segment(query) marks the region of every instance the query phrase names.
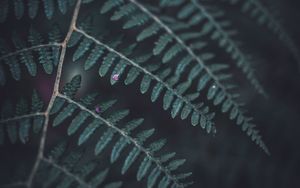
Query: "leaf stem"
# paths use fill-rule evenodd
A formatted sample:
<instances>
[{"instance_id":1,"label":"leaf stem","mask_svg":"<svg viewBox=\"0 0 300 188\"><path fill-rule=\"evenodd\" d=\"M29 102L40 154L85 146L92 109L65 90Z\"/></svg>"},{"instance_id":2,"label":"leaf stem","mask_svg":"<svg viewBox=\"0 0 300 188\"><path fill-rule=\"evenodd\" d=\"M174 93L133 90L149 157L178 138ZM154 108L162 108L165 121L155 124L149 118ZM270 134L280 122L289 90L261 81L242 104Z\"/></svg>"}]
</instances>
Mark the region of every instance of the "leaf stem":
<instances>
[{"instance_id":1,"label":"leaf stem","mask_svg":"<svg viewBox=\"0 0 300 188\"><path fill-rule=\"evenodd\" d=\"M41 48L54 47L61 47L62 45L62 43L51 43L47 44L43 44L37 45L30 47L15 51L16 52L12 52L0 57L0 61L9 57L17 55L21 53L37 49Z\"/></svg>"},{"instance_id":2,"label":"leaf stem","mask_svg":"<svg viewBox=\"0 0 300 188\"><path fill-rule=\"evenodd\" d=\"M29 118L37 116L44 116L46 115L45 112L37 112L35 113L34 113L23 115L10 118L0 120L0 124L6 123L12 121L17 121L22 119Z\"/></svg>"},{"instance_id":3,"label":"leaf stem","mask_svg":"<svg viewBox=\"0 0 300 188\"><path fill-rule=\"evenodd\" d=\"M32 185L33 179L39 166L40 162L43 158L46 139L47 134L47 130L49 121L50 111L54 103L54 101L57 96L59 88L61 77L63 65L64 60L67 46L67 42L68 42L75 28L75 27L79 12L81 3L81 0L77 0L74 10L71 22L69 28L68 32L62 44L61 45L62 47L58 64L57 72L53 90L51 98L46 111L45 120L43 129L41 137L36 161L29 176L27 183L28 188L32 187Z\"/></svg>"}]
</instances>

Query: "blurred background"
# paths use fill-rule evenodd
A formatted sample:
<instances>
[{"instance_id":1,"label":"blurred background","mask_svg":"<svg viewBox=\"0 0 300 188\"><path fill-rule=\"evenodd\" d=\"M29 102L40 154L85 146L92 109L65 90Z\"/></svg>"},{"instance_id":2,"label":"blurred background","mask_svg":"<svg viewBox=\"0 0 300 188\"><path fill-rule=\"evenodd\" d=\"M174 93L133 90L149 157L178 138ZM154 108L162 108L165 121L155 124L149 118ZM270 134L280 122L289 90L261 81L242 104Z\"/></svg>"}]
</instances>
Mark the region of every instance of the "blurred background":
<instances>
[{"instance_id":1,"label":"blurred background","mask_svg":"<svg viewBox=\"0 0 300 188\"><path fill-rule=\"evenodd\" d=\"M155 103L150 102L150 93L143 95L139 92L139 81L126 87L122 81L111 87L109 77L100 78L96 70L83 71L83 62L72 63L72 55L74 49L68 50L63 71L62 84L70 81L73 76L78 74L82 75L82 86L77 98L92 91L98 91L104 99L111 98L117 98L118 102L115 108L128 108L131 112L130 118L145 117L144 128L156 128L156 138L166 138L168 142L165 148L166 151L175 151L178 157L187 159L183 169L193 172L192 180L196 183L190 187L227 188L240 187L247 188L268 187L277 188L300 187L300 153L299 149L300 139L300 72L298 64L284 44L280 42L276 36L265 27L257 25L254 20L239 11L238 6L229 6L225 3L215 4L227 12L226 17L232 20L239 33L238 38L248 52L257 58L253 65L260 80L268 95L268 99L258 95L250 84L241 76L237 73L233 80L239 84L239 92L246 108L253 118L271 153L269 157L253 143L234 122L228 120L227 115L219 113L217 117L216 126L218 131L215 136L208 135L199 127L192 127L189 121L183 121L179 118L172 119L169 111L162 110L162 97ZM19 178L24 178L28 174L35 159L39 139L38 135L31 138L28 144L24 145L20 143L12 144L8 142L0 147L0 183L7 183ZM30 77L25 74L22 80L17 82L8 78L8 84L0 90L0 104L9 99L15 101L21 96L30 96L33 88L37 89L46 103L50 98L55 75L47 75L39 71L37 77ZM300 11L300 2L296 0L276 0L278 1L263 2L280 21L300 49ZM28 18L17 21L11 15L9 21L5 25L1 24L1 38L9 38L13 30L19 31L23 36L27 36L28 28L33 25L46 34L51 27L53 23L58 23L62 29L63 37L67 30L71 14L69 10L66 17L57 12L51 22L42 15L33 21ZM124 187L143 187L146 181L136 182L136 167L132 168L126 175L121 176L120 169L123 163L119 162L111 166L110 179L118 179L124 181ZM66 138L66 127L56 129L50 128L47 138L47 146L50 147L60 140ZM114 35L120 35L120 24L107 22L107 18L103 16L96 21L98 27L103 29L109 27ZM233 61L218 49L217 44L211 44L210 48L218 53L217 61L230 64L233 72L237 72ZM80 12L80 20L91 13L98 6L84 6ZM104 166L110 160L107 153L100 156ZM130 39L135 35L128 32L123 34ZM212 110L219 111L221 109L212 106ZM167 11L163 13L172 15L174 13Z\"/></svg>"}]
</instances>

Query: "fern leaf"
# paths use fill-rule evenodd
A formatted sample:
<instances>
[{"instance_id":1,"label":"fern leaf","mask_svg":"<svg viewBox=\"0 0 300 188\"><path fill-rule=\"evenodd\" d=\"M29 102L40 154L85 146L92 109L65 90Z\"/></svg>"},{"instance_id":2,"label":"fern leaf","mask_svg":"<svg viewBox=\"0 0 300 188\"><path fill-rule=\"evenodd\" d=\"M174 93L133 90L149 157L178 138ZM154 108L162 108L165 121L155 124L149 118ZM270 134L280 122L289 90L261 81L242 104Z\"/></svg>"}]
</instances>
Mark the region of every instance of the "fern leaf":
<instances>
[{"instance_id":1,"label":"fern leaf","mask_svg":"<svg viewBox=\"0 0 300 188\"><path fill-rule=\"evenodd\" d=\"M55 127L61 124L64 120L73 115L74 111L76 110L76 106L71 104L68 105L60 112L58 116L56 116L53 122L53 126Z\"/></svg>"},{"instance_id":2,"label":"fern leaf","mask_svg":"<svg viewBox=\"0 0 300 188\"><path fill-rule=\"evenodd\" d=\"M51 19L54 13L55 7L53 0L43 0L44 8L46 17L49 19Z\"/></svg>"},{"instance_id":3,"label":"fern leaf","mask_svg":"<svg viewBox=\"0 0 300 188\"><path fill-rule=\"evenodd\" d=\"M113 137L115 132L112 130L110 129L108 130L104 133L103 134L100 139L97 143L95 149L95 155L97 155L101 153L102 151L111 141Z\"/></svg>"},{"instance_id":4,"label":"fern leaf","mask_svg":"<svg viewBox=\"0 0 300 188\"><path fill-rule=\"evenodd\" d=\"M167 63L168 62L173 58L181 51L183 50L183 49L180 44L176 44L170 48L165 54L163 57L163 63Z\"/></svg>"},{"instance_id":5,"label":"fern leaf","mask_svg":"<svg viewBox=\"0 0 300 188\"><path fill-rule=\"evenodd\" d=\"M125 16L127 16L132 13L136 10L136 7L133 5L129 3L129 4L124 5L120 7L117 11L116 10L111 18L111 20L115 20L115 21L120 19L124 17Z\"/></svg>"},{"instance_id":6,"label":"fern leaf","mask_svg":"<svg viewBox=\"0 0 300 188\"><path fill-rule=\"evenodd\" d=\"M150 188L152 188L161 174L161 173L157 167L153 169L148 177L147 183L147 187Z\"/></svg>"},{"instance_id":7,"label":"fern leaf","mask_svg":"<svg viewBox=\"0 0 300 188\"><path fill-rule=\"evenodd\" d=\"M68 128L68 135L71 135L75 133L86 120L88 118L89 114L85 112L80 112L79 115L76 116L72 121L69 127Z\"/></svg>"},{"instance_id":8,"label":"fern leaf","mask_svg":"<svg viewBox=\"0 0 300 188\"><path fill-rule=\"evenodd\" d=\"M17 19L21 19L23 17L24 11L24 2L21 0L14 0L14 9L15 15Z\"/></svg>"},{"instance_id":9,"label":"fern leaf","mask_svg":"<svg viewBox=\"0 0 300 188\"><path fill-rule=\"evenodd\" d=\"M33 56L31 52L25 52L20 54L20 59L21 63L25 64L29 73L31 76L35 76L37 72L37 67L33 59ZM19 50L25 48L25 42L21 40L21 39L14 31L13 36L13 42L17 50Z\"/></svg>"},{"instance_id":10,"label":"fern leaf","mask_svg":"<svg viewBox=\"0 0 300 188\"><path fill-rule=\"evenodd\" d=\"M66 14L67 10L67 1L65 1L57 0L58 5L59 9L62 14Z\"/></svg>"},{"instance_id":11,"label":"fern leaf","mask_svg":"<svg viewBox=\"0 0 300 188\"><path fill-rule=\"evenodd\" d=\"M168 43L172 42L172 37L167 34L165 34L161 36L160 37L156 44L154 49L153 50L153 54L155 55L159 55L166 47Z\"/></svg>"},{"instance_id":12,"label":"fern leaf","mask_svg":"<svg viewBox=\"0 0 300 188\"><path fill-rule=\"evenodd\" d=\"M38 12L39 4L39 0L29 0L28 5L28 12L29 16L31 19L35 18Z\"/></svg>"},{"instance_id":13,"label":"fern leaf","mask_svg":"<svg viewBox=\"0 0 300 188\"><path fill-rule=\"evenodd\" d=\"M140 26L144 25L148 20L149 22L149 17L147 15L143 14L137 14L135 15L134 15L126 22L125 23L123 26L123 29L130 29L136 26Z\"/></svg>"},{"instance_id":14,"label":"fern leaf","mask_svg":"<svg viewBox=\"0 0 300 188\"><path fill-rule=\"evenodd\" d=\"M80 145L84 143L84 142L90 138L95 131L102 123L102 122L95 120L87 126L84 130L80 136L78 141L78 145Z\"/></svg>"},{"instance_id":15,"label":"fern leaf","mask_svg":"<svg viewBox=\"0 0 300 188\"><path fill-rule=\"evenodd\" d=\"M92 45L92 41L88 39L83 39L78 47L75 52L73 56L73 61L76 61L84 55L85 55L85 54L90 48L91 43Z\"/></svg>"},{"instance_id":16,"label":"fern leaf","mask_svg":"<svg viewBox=\"0 0 300 188\"><path fill-rule=\"evenodd\" d=\"M145 40L145 39L153 36L157 34L160 29L161 29L158 24L154 23L153 24L143 30L137 37L137 41L141 41Z\"/></svg>"},{"instance_id":17,"label":"fern leaf","mask_svg":"<svg viewBox=\"0 0 300 188\"><path fill-rule=\"evenodd\" d=\"M118 57L113 53L109 53L103 60L103 61L99 69L99 74L101 77L105 76L109 69L112 65L114 62L114 60Z\"/></svg>"},{"instance_id":18,"label":"fern leaf","mask_svg":"<svg viewBox=\"0 0 300 188\"><path fill-rule=\"evenodd\" d=\"M43 66L44 69L47 74L51 74L53 71L53 65L51 61L52 60L48 58L51 57L50 53L47 49L43 48L38 48L37 50L39 54L39 61ZM32 28L30 28L29 35L28 39L29 41L32 45L36 45L43 44L43 40L41 36L37 31Z\"/></svg>"},{"instance_id":19,"label":"fern leaf","mask_svg":"<svg viewBox=\"0 0 300 188\"><path fill-rule=\"evenodd\" d=\"M80 87L81 83L81 76L79 75L75 75L77 76L74 76L70 82L65 85L62 91L65 95L70 97L73 98Z\"/></svg>"},{"instance_id":20,"label":"fern leaf","mask_svg":"<svg viewBox=\"0 0 300 188\"><path fill-rule=\"evenodd\" d=\"M229 27L230 22L226 21L218 21L216 16L223 17L223 12L219 11L213 13L209 11L206 7L201 4L196 0L192 0L192 4L185 5L195 7L190 11L194 12L198 10L200 15L204 16L207 21L202 32L206 34L210 32L210 35L213 40L219 41L219 45L226 50L226 52L230 54L235 61L236 65L242 70L246 77L259 93L265 95L264 89L262 87L255 76L249 76L254 75L254 71L252 67L249 58L243 52L243 51L232 37L230 31L226 30L225 27ZM250 69L245 69L245 67L251 67ZM184 12L184 7L183 10Z\"/></svg>"},{"instance_id":21,"label":"fern leaf","mask_svg":"<svg viewBox=\"0 0 300 188\"><path fill-rule=\"evenodd\" d=\"M170 70L159 70L160 66L153 64L149 64L145 62L149 59L147 54L143 55L140 55L141 59L136 58L135 61L127 58L123 53L119 52L87 34L81 30L76 30L87 38L91 40L95 43L105 48L105 51L108 51L107 55L103 58L103 62L99 68L99 72L100 76L104 76L108 72L111 67L115 66L113 73L119 69L120 72L123 73L128 65L132 66L129 71L125 80L125 84L129 84L136 80L139 75L143 73L143 78L140 84L140 89L141 93L145 93L150 90L151 82L155 82L156 86L153 88L152 93L153 93L152 100L155 101L159 96L163 94L163 90L167 90L164 96L164 109L166 110L170 107L173 102L173 99L177 99L182 107L185 103L191 107L192 111L199 114L199 116L204 116L209 115L207 111L204 112L182 95L192 85L188 82L182 83L177 87L173 86L179 82L179 76L173 76L165 81L163 80L170 74ZM209 123L212 118L210 117L205 117ZM181 113L181 108L179 108L177 113ZM107 53L103 51L101 48L101 53ZM151 73L157 71L157 73L153 74ZM197 72L193 73L195 76ZM173 111L173 117L175 111ZM116 66L113 64L117 64ZM161 87L163 88L156 88ZM202 126L205 127L205 125Z\"/></svg>"},{"instance_id":22,"label":"fern leaf","mask_svg":"<svg viewBox=\"0 0 300 188\"><path fill-rule=\"evenodd\" d=\"M165 181L167 178L173 186L182 187L183 183L180 182L183 180L176 179L175 175L171 175L168 168L176 170L181 164L173 164L166 168L160 160L152 155L157 152L166 144L164 139L157 141L151 143L148 150L143 144L154 134L154 129L152 129L141 131L135 136L132 136L131 133L134 130L142 123L143 119L139 119L133 120L125 124L124 128L120 128L116 127L120 120L128 114L128 111L120 111L114 114L106 116L107 118L100 114L95 113L87 108L84 104L77 102L65 95L59 94L58 97L66 101L69 104L66 106L73 105L76 109L80 109L83 113L84 111L94 118L93 123L88 126L79 136L79 145L85 141L92 137L98 137L99 134L92 134L96 131L103 131L98 141L95 145L95 155L100 154L101 151L102 153L109 143L114 142L114 146L111 152L111 162L115 162L120 157L120 153L124 150L125 146L130 146L132 147L123 164L121 171L122 174L126 173L133 164L137 162L137 158L143 156L143 161L139 165L139 169L137 172L137 177L140 181L148 173L153 165L157 172L157 181ZM104 130L97 129L100 123L107 128ZM63 108L58 114L56 118L60 116L64 110ZM113 137L118 137L117 141L114 141ZM91 127L88 132L88 127Z\"/></svg>"},{"instance_id":23,"label":"fern leaf","mask_svg":"<svg viewBox=\"0 0 300 188\"><path fill-rule=\"evenodd\" d=\"M121 137L118 141L114 146L111 154L111 158L110 159L111 163L114 163L118 159L120 155L123 150L129 143L126 139L126 138Z\"/></svg>"},{"instance_id":24,"label":"fern leaf","mask_svg":"<svg viewBox=\"0 0 300 188\"><path fill-rule=\"evenodd\" d=\"M49 37L49 41L54 43L58 43L60 42L62 38L60 29L58 25L53 25L51 30L48 35ZM58 47L53 47L51 48L52 54L51 59L54 65L56 66L58 64L60 52Z\"/></svg>"},{"instance_id":25,"label":"fern leaf","mask_svg":"<svg viewBox=\"0 0 300 188\"><path fill-rule=\"evenodd\" d=\"M21 76L21 70L19 65L15 56L9 56L11 57L4 58L5 65L6 63L9 67L10 73L11 71L12 77L16 80L20 80ZM0 39L0 51L1 55L6 56L4 55L8 53L7 51L8 47L6 43L3 39Z\"/></svg>"},{"instance_id":26,"label":"fern leaf","mask_svg":"<svg viewBox=\"0 0 300 188\"><path fill-rule=\"evenodd\" d=\"M101 12L103 14L109 11L115 7L116 7L123 3L123 0L109 0L107 1L106 1L101 9L100 13Z\"/></svg>"},{"instance_id":27,"label":"fern leaf","mask_svg":"<svg viewBox=\"0 0 300 188\"><path fill-rule=\"evenodd\" d=\"M238 2L242 2L242 4L241 11L246 13L251 17L256 20L256 22L260 25L264 25L274 33L288 48L293 55L295 59L298 63L299 66L300 64L300 57L299 52L296 45L293 40L290 36L289 34L278 20L271 12L261 1L257 0L252 0L248 1L234 1L229 3L232 4L237 4ZM229 0L224 0L227 1Z\"/></svg>"},{"instance_id":28,"label":"fern leaf","mask_svg":"<svg viewBox=\"0 0 300 188\"><path fill-rule=\"evenodd\" d=\"M102 47L98 45L97 44L89 55L85 63L84 68L85 70L89 70L91 68L96 64L98 60L102 55L104 51L103 47Z\"/></svg>"},{"instance_id":29,"label":"fern leaf","mask_svg":"<svg viewBox=\"0 0 300 188\"><path fill-rule=\"evenodd\" d=\"M152 164L151 160L147 157L145 157L143 161L139 167L137 174L137 180L140 181L142 181L140 180L144 177L151 166Z\"/></svg>"},{"instance_id":30,"label":"fern leaf","mask_svg":"<svg viewBox=\"0 0 300 188\"><path fill-rule=\"evenodd\" d=\"M13 111L13 105L8 101L4 104L1 110L1 116L0 123L7 127L6 128L9 138L12 143L16 143L18 139L24 144L29 140L30 131L32 126L32 120L33 122L33 132L38 133L43 124L44 118L42 117L43 113L40 113L43 107L43 103L40 99L36 91L33 91L31 102L31 106L25 98L21 98L17 103Z\"/></svg>"}]
</instances>

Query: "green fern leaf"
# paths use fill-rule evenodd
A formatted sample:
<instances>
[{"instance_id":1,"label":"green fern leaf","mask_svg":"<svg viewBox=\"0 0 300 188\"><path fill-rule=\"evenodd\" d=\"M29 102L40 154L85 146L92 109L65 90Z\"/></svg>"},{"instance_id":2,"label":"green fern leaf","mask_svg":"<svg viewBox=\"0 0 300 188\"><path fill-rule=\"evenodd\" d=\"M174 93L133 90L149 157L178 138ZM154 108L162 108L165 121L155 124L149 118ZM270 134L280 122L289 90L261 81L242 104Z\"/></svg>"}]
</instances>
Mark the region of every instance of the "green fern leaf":
<instances>
[{"instance_id":1,"label":"green fern leaf","mask_svg":"<svg viewBox=\"0 0 300 188\"><path fill-rule=\"evenodd\" d=\"M37 72L37 67L33 59L33 56L31 52L25 52L20 54L20 59L21 63L25 64L27 68L27 69L31 76L35 76ZM13 36L13 42L17 50L19 50L25 48L25 42L21 40L21 39L14 31Z\"/></svg>"},{"instance_id":2,"label":"green fern leaf","mask_svg":"<svg viewBox=\"0 0 300 188\"><path fill-rule=\"evenodd\" d=\"M142 80L140 86L140 90L142 94L146 93L148 90L150 86L151 82L151 77L149 75L145 75Z\"/></svg>"},{"instance_id":3,"label":"green fern leaf","mask_svg":"<svg viewBox=\"0 0 300 188\"><path fill-rule=\"evenodd\" d=\"M53 0L43 0L44 8L46 17L49 19L51 19L54 13L55 7Z\"/></svg>"},{"instance_id":4,"label":"green fern leaf","mask_svg":"<svg viewBox=\"0 0 300 188\"><path fill-rule=\"evenodd\" d=\"M168 62L173 58L180 52L183 50L183 49L180 44L176 44L170 48L165 54L163 57L163 63L167 63Z\"/></svg>"},{"instance_id":5,"label":"green fern leaf","mask_svg":"<svg viewBox=\"0 0 300 188\"><path fill-rule=\"evenodd\" d=\"M104 48L98 45L96 45L93 49L91 53L89 55L85 63L84 68L85 70L89 70L91 68L96 64L98 60L102 55L104 51ZM74 55L73 58L75 55L74 53ZM76 59L78 59L77 57Z\"/></svg>"},{"instance_id":6,"label":"green fern leaf","mask_svg":"<svg viewBox=\"0 0 300 188\"><path fill-rule=\"evenodd\" d=\"M76 110L76 106L71 104L70 104L66 106L55 118L53 122L53 127L55 127L61 124L64 120L73 115L74 111Z\"/></svg>"},{"instance_id":7,"label":"green fern leaf","mask_svg":"<svg viewBox=\"0 0 300 188\"><path fill-rule=\"evenodd\" d=\"M104 59L99 69L99 74L101 77L105 76L109 69L112 65L114 61L117 57L117 55L113 53L109 53Z\"/></svg>"},{"instance_id":8,"label":"green fern leaf","mask_svg":"<svg viewBox=\"0 0 300 188\"><path fill-rule=\"evenodd\" d=\"M14 9L15 15L17 19L21 19L23 17L24 11L24 2L21 0L14 0Z\"/></svg>"},{"instance_id":9,"label":"green fern leaf","mask_svg":"<svg viewBox=\"0 0 300 188\"><path fill-rule=\"evenodd\" d=\"M76 116L72 121L69 127L68 128L68 135L71 135L75 133L86 120L88 118L89 114L85 112L80 112L79 115Z\"/></svg>"},{"instance_id":10,"label":"green fern leaf","mask_svg":"<svg viewBox=\"0 0 300 188\"><path fill-rule=\"evenodd\" d=\"M134 12L136 9L136 8L133 4L129 3L129 4L124 5L120 7L117 11L116 10L111 18L111 20L117 21L118 20L124 17L125 16L127 16Z\"/></svg>"},{"instance_id":11,"label":"green fern leaf","mask_svg":"<svg viewBox=\"0 0 300 188\"><path fill-rule=\"evenodd\" d=\"M129 143L126 139L127 138L121 137L114 146L111 154L111 158L110 159L111 163L114 163L119 157L121 153Z\"/></svg>"},{"instance_id":12,"label":"green fern leaf","mask_svg":"<svg viewBox=\"0 0 300 188\"><path fill-rule=\"evenodd\" d=\"M136 40L138 41L142 41L146 39L147 38L151 37L157 34L160 29L161 29L158 24L154 23L153 24L146 28L138 35Z\"/></svg>"},{"instance_id":13,"label":"green fern leaf","mask_svg":"<svg viewBox=\"0 0 300 188\"><path fill-rule=\"evenodd\" d=\"M140 181L141 181L143 177L144 177L151 166L152 164L151 160L147 157L146 156L139 167L137 174L137 180Z\"/></svg>"},{"instance_id":14,"label":"green fern leaf","mask_svg":"<svg viewBox=\"0 0 300 188\"><path fill-rule=\"evenodd\" d=\"M157 167L153 169L148 177L147 182L147 186L148 188L152 188L155 184L157 180L161 174L161 173Z\"/></svg>"},{"instance_id":15,"label":"green fern leaf","mask_svg":"<svg viewBox=\"0 0 300 188\"><path fill-rule=\"evenodd\" d=\"M105 147L110 143L108 142L111 142L114 135L115 131L114 131L111 129L108 130L104 133L103 134L100 139L97 143L95 149L95 153L96 155L100 154Z\"/></svg>"},{"instance_id":16,"label":"green fern leaf","mask_svg":"<svg viewBox=\"0 0 300 188\"><path fill-rule=\"evenodd\" d=\"M156 55L158 55L166 48L167 44L172 42L172 37L170 35L166 34L163 35L162 34L157 42L156 41L155 48L153 50L153 54Z\"/></svg>"},{"instance_id":17,"label":"green fern leaf","mask_svg":"<svg viewBox=\"0 0 300 188\"><path fill-rule=\"evenodd\" d=\"M140 150L136 149L138 148L133 148L127 157L122 168L121 173L124 174L126 173L129 168L133 163L136 159L140 153Z\"/></svg>"},{"instance_id":18,"label":"green fern leaf","mask_svg":"<svg viewBox=\"0 0 300 188\"><path fill-rule=\"evenodd\" d=\"M39 54L39 61L43 66L44 69L47 74L51 74L53 71L53 65L50 58L51 57L50 53L47 49L43 48L38 48L37 50ZM32 45L36 45L43 44L43 40L41 36L37 31L32 28L30 28L28 40Z\"/></svg>"},{"instance_id":19,"label":"green fern leaf","mask_svg":"<svg viewBox=\"0 0 300 188\"><path fill-rule=\"evenodd\" d=\"M74 98L74 97L76 93L80 87L81 83L81 76L79 75L77 75L72 78L71 82L67 83L64 87L62 91L62 93L69 97Z\"/></svg>"},{"instance_id":20,"label":"green fern leaf","mask_svg":"<svg viewBox=\"0 0 300 188\"><path fill-rule=\"evenodd\" d=\"M38 12L39 4L39 0L29 0L28 5L28 12L29 16L31 19L35 18Z\"/></svg>"},{"instance_id":21,"label":"green fern leaf","mask_svg":"<svg viewBox=\"0 0 300 188\"><path fill-rule=\"evenodd\" d=\"M79 146L81 145L90 138L97 128L102 124L103 124L103 123L97 120L95 120L89 124L83 131L80 136L78 140L78 144Z\"/></svg>"},{"instance_id":22,"label":"green fern leaf","mask_svg":"<svg viewBox=\"0 0 300 188\"><path fill-rule=\"evenodd\" d=\"M88 50L89 50L92 43L92 41L86 38L84 39L83 39L78 47L75 52L73 56L73 60L74 62L81 58L84 54L85 55Z\"/></svg>"},{"instance_id":23,"label":"green fern leaf","mask_svg":"<svg viewBox=\"0 0 300 188\"><path fill-rule=\"evenodd\" d=\"M59 9L62 14L66 14L67 10L67 1L65 1L57 0L58 5Z\"/></svg>"},{"instance_id":24,"label":"green fern leaf","mask_svg":"<svg viewBox=\"0 0 300 188\"><path fill-rule=\"evenodd\" d=\"M100 14L103 14L107 12L108 12L115 7L119 6L119 5L123 4L123 0L110 0L106 1L102 7L100 12L102 13Z\"/></svg>"},{"instance_id":25,"label":"green fern leaf","mask_svg":"<svg viewBox=\"0 0 300 188\"><path fill-rule=\"evenodd\" d=\"M137 15L133 15L130 20L129 20L123 25L123 29L130 29L137 26L141 26L145 24L145 23L149 21L149 17L147 15L143 14L135 14Z\"/></svg>"}]
</instances>

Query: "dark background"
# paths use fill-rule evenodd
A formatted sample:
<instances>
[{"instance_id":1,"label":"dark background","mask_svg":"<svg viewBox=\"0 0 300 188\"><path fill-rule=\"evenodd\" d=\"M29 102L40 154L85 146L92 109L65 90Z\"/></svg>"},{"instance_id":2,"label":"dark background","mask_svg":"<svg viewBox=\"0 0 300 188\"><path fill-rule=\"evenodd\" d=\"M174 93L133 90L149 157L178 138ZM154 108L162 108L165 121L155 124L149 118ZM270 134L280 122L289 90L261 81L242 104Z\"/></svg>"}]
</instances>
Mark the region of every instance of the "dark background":
<instances>
[{"instance_id":1,"label":"dark background","mask_svg":"<svg viewBox=\"0 0 300 188\"><path fill-rule=\"evenodd\" d=\"M299 139L300 129L299 125L300 119L300 71L297 63L284 45L277 38L274 34L264 27L257 26L253 20L239 11L237 7L230 7L220 4L226 11L227 17L233 20L240 32L239 38L249 52L261 60L253 63L257 74L269 97L267 99L257 94L249 84L241 77L234 77L240 86L240 92L249 112L253 116L266 144L270 150L271 156L265 154L231 121L229 121L226 115L218 115L216 123L218 131L217 136L208 135L199 127L192 127L189 121L183 121L178 118L172 119L168 111L162 110L162 98L157 102L151 103L149 94L141 95L138 89L139 83L127 86L121 83L111 86L108 77L99 78L96 71L84 72L80 64L72 64L68 53L64 69L63 82L69 81L75 74L81 74L83 79L82 86L79 96L90 91L98 91L106 98L117 98L119 102L117 106L121 108L130 108L132 117L145 117L145 127L154 127L156 131L156 138L167 138L168 142L165 151L176 151L178 157L188 159L183 169L193 172L192 180L196 183L191 187L241 187L245 188L256 187L273 188L300 187L300 164ZM20 144L1 146L0 182L9 182L9 178L14 174L14 167L22 163L30 164L34 161L37 139L33 138L26 147ZM17 83L11 80L6 88L1 89L1 99L2 103L8 97L13 99L30 92L33 87L37 88L42 94L44 100L48 101L53 81L53 76L44 75L41 71L36 78L25 77L22 81ZM277 16L300 49L299 27L300 19L299 11L300 2L296 0L282 0L275 3L267 4ZM32 24L37 25L46 32L49 25L42 16L33 22L25 19L17 27L12 19L5 28L1 24L1 36L8 36L13 28L23 29ZM144 185L135 183L135 170L131 169L125 176L121 176L120 171L121 161L111 167L116 167L110 175L110 179L122 179L125 183L125 187L140 187ZM50 130L48 141L49 145L66 136L65 131L61 130ZM69 16L62 17L58 12L53 22L58 21L61 26L68 25ZM82 15L90 13L90 7L82 9ZM223 54L219 58L223 61ZM103 161L107 160L104 154ZM228 62L234 66L233 62Z\"/></svg>"}]
</instances>

